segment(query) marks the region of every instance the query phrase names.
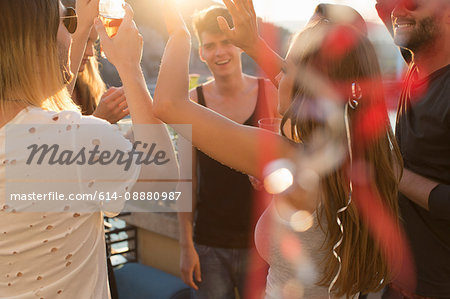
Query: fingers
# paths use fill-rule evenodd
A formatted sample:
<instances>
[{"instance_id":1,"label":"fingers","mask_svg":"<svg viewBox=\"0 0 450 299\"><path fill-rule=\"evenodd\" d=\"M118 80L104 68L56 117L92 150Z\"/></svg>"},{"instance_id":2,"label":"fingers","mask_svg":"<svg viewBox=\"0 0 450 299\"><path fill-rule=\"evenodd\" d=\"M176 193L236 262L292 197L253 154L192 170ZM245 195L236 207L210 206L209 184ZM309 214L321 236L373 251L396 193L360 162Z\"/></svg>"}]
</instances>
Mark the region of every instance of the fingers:
<instances>
[{"instance_id":1,"label":"fingers","mask_svg":"<svg viewBox=\"0 0 450 299\"><path fill-rule=\"evenodd\" d=\"M234 21L235 20L238 18L239 12L237 8L234 3L230 0L223 0L223 2L227 8L231 15Z\"/></svg>"},{"instance_id":2,"label":"fingers","mask_svg":"<svg viewBox=\"0 0 450 299\"><path fill-rule=\"evenodd\" d=\"M254 11L253 2L248 0L223 0L223 1L227 7L234 20L238 18L239 17L251 15Z\"/></svg>"},{"instance_id":3,"label":"fingers","mask_svg":"<svg viewBox=\"0 0 450 299\"><path fill-rule=\"evenodd\" d=\"M127 108L123 110L119 115L119 120L129 115L130 113L129 114L129 109Z\"/></svg>"},{"instance_id":4,"label":"fingers","mask_svg":"<svg viewBox=\"0 0 450 299\"><path fill-rule=\"evenodd\" d=\"M129 111L127 107L125 110L121 110L116 112L115 113L110 115L106 117L106 120L113 124L117 123L119 121L125 117L125 116L129 115Z\"/></svg>"},{"instance_id":5,"label":"fingers","mask_svg":"<svg viewBox=\"0 0 450 299\"><path fill-rule=\"evenodd\" d=\"M123 97L118 104L114 106L115 108L115 113L119 115L122 115L123 111L128 110L128 105L125 97Z\"/></svg>"},{"instance_id":6,"label":"fingers","mask_svg":"<svg viewBox=\"0 0 450 299\"><path fill-rule=\"evenodd\" d=\"M185 270L182 269L182 278L185 283L189 286L196 290L198 290L198 286L195 283L193 279L193 268Z\"/></svg>"},{"instance_id":7,"label":"fingers","mask_svg":"<svg viewBox=\"0 0 450 299\"><path fill-rule=\"evenodd\" d=\"M124 93L122 92L116 92L110 96L111 100L109 100L109 102L113 107L117 107L123 105L127 103L126 101L126 97Z\"/></svg>"},{"instance_id":8,"label":"fingers","mask_svg":"<svg viewBox=\"0 0 450 299\"><path fill-rule=\"evenodd\" d=\"M134 16L134 12L131 6L127 3L124 4L125 15L122 24L131 25Z\"/></svg>"},{"instance_id":9,"label":"fingers","mask_svg":"<svg viewBox=\"0 0 450 299\"><path fill-rule=\"evenodd\" d=\"M248 14L249 11L247 7L247 1L245 0L234 0L234 2L237 8L240 12L244 14Z\"/></svg>"},{"instance_id":10,"label":"fingers","mask_svg":"<svg viewBox=\"0 0 450 299\"><path fill-rule=\"evenodd\" d=\"M109 95L118 90L120 88L114 87L110 87L102 96L102 98L104 98Z\"/></svg>"},{"instance_id":11,"label":"fingers","mask_svg":"<svg viewBox=\"0 0 450 299\"><path fill-rule=\"evenodd\" d=\"M111 102L123 96L124 96L124 92L123 88L112 87L102 96L102 100L101 101L105 103Z\"/></svg>"},{"instance_id":12,"label":"fingers","mask_svg":"<svg viewBox=\"0 0 450 299\"><path fill-rule=\"evenodd\" d=\"M107 47L111 41L101 20L97 17L94 22L94 26L99 36L101 43Z\"/></svg>"},{"instance_id":13,"label":"fingers","mask_svg":"<svg viewBox=\"0 0 450 299\"><path fill-rule=\"evenodd\" d=\"M194 269L194 274L196 281L200 282L202 281L201 277L201 273L200 264L199 262L195 264Z\"/></svg>"},{"instance_id":14,"label":"fingers","mask_svg":"<svg viewBox=\"0 0 450 299\"><path fill-rule=\"evenodd\" d=\"M221 16L218 16L217 19L218 25L221 31L229 38L231 38L233 33L232 29L229 26L225 18Z\"/></svg>"},{"instance_id":15,"label":"fingers","mask_svg":"<svg viewBox=\"0 0 450 299\"><path fill-rule=\"evenodd\" d=\"M128 28L132 28L137 30L137 27L133 19L134 15L134 12L131 6L127 3L124 4L125 15L122 22L119 27L117 34L118 35L124 30Z\"/></svg>"}]
</instances>

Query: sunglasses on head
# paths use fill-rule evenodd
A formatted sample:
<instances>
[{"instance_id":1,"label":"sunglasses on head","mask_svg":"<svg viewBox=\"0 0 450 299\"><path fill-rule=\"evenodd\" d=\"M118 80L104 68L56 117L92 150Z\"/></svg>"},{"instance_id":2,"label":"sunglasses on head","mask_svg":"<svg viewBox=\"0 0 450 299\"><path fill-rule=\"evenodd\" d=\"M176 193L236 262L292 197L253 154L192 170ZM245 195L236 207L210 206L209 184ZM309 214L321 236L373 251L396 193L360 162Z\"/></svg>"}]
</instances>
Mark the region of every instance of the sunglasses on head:
<instances>
[{"instance_id":1,"label":"sunglasses on head","mask_svg":"<svg viewBox=\"0 0 450 299\"><path fill-rule=\"evenodd\" d=\"M383 15L390 15L392 11L397 5L402 4L407 10L412 11L416 10L419 6L418 0L377 0L376 7L377 11Z\"/></svg>"},{"instance_id":2,"label":"sunglasses on head","mask_svg":"<svg viewBox=\"0 0 450 299\"><path fill-rule=\"evenodd\" d=\"M75 9L71 7L67 7L65 13L66 11L66 15L62 17L61 18L65 27L66 27L69 33L71 34L75 33L75 32L77 28L77 15Z\"/></svg>"},{"instance_id":3,"label":"sunglasses on head","mask_svg":"<svg viewBox=\"0 0 450 299\"><path fill-rule=\"evenodd\" d=\"M418 8L419 4L418 5L417 0L402 0L398 2L401 2L407 10L412 11L416 10Z\"/></svg>"}]
</instances>

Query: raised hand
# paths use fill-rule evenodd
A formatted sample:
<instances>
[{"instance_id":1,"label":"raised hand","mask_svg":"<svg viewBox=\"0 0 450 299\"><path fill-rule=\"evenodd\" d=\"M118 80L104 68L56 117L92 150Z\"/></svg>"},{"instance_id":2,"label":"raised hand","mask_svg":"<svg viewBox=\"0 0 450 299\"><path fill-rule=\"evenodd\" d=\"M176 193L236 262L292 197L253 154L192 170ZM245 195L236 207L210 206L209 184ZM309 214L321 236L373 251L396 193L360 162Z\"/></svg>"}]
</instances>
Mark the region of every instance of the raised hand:
<instances>
[{"instance_id":1,"label":"raised hand","mask_svg":"<svg viewBox=\"0 0 450 299\"><path fill-rule=\"evenodd\" d=\"M256 15L252 0L223 0L233 19L234 27L235 28L231 29L225 19L219 16L217 20L221 30L234 45L240 48L248 54L262 69L267 75L274 85L278 87L278 82L276 78L281 69L283 59L270 48L259 35Z\"/></svg>"},{"instance_id":2,"label":"raised hand","mask_svg":"<svg viewBox=\"0 0 450 299\"><path fill-rule=\"evenodd\" d=\"M76 9L78 17L78 26L81 28L89 28L89 29L93 26L94 20L98 15L99 13L99 0L77 0L76 3Z\"/></svg>"},{"instance_id":3,"label":"raised hand","mask_svg":"<svg viewBox=\"0 0 450 299\"><path fill-rule=\"evenodd\" d=\"M117 33L114 37L110 38L107 33L103 24L99 18L96 19L94 24L100 38L102 48L108 59L117 69L120 75L121 69L138 68L142 57L143 41L143 37L139 32L133 18L134 12L129 4L125 4L124 8L126 13Z\"/></svg>"},{"instance_id":4,"label":"raised hand","mask_svg":"<svg viewBox=\"0 0 450 299\"><path fill-rule=\"evenodd\" d=\"M99 118L104 119L113 124L120 120L129 114L129 112L124 91L122 87L118 88L112 87L107 90L100 100L96 109L93 114L95 116Z\"/></svg>"},{"instance_id":5,"label":"raised hand","mask_svg":"<svg viewBox=\"0 0 450 299\"><path fill-rule=\"evenodd\" d=\"M164 18L167 30L169 34L169 35L173 35L178 32L181 32L189 34L189 32L183 20L181 15L176 7L175 2L172 0L164 0L163 9Z\"/></svg>"},{"instance_id":6,"label":"raised hand","mask_svg":"<svg viewBox=\"0 0 450 299\"><path fill-rule=\"evenodd\" d=\"M221 16L217 17L218 24L221 30L234 45L241 48L246 52L254 51L260 38L258 32L257 19L252 0L223 0L223 1L232 17L234 25L233 29L229 28L227 21Z\"/></svg>"}]
</instances>

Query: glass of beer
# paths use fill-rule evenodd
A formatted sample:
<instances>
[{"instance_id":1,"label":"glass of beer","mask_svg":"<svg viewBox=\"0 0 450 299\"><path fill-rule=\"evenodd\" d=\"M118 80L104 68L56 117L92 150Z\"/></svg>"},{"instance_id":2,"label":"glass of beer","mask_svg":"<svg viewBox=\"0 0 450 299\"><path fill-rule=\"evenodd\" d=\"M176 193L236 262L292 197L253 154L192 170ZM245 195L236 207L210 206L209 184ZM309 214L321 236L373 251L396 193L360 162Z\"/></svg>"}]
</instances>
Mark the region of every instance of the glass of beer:
<instances>
[{"instance_id":1,"label":"glass of beer","mask_svg":"<svg viewBox=\"0 0 450 299\"><path fill-rule=\"evenodd\" d=\"M124 17L125 13L123 6L125 2L124 0L100 0L99 5L99 13L100 17L106 29L106 31L109 37L116 35L120 25Z\"/></svg>"},{"instance_id":2,"label":"glass of beer","mask_svg":"<svg viewBox=\"0 0 450 299\"><path fill-rule=\"evenodd\" d=\"M280 128L282 119L280 118L263 118L259 120L258 121L258 125L260 128L268 130L274 132L278 134L281 134L281 130Z\"/></svg>"}]
</instances>

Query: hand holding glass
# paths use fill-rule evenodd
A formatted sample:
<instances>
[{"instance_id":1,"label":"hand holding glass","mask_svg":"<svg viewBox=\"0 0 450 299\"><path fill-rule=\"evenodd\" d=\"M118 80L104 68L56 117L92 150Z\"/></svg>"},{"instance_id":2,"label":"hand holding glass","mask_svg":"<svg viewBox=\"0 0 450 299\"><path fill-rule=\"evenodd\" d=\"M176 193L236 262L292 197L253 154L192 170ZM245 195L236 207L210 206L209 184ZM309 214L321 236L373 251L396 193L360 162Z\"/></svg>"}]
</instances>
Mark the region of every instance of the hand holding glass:
<instances>
[{"instance_id":1,"label":"hand holding glass","mask_svg":"<svg viewBox=\"0 0 450 299\"><path fill-rule=\"evenodd\" d=\"M109 37L112 37L116 35L120 25L124 17L125 13L123 6L126 2L123 0L100 0L99 5L99 11L100 17L106 29L106 31Z\"/></svg>"}]
</instances>

